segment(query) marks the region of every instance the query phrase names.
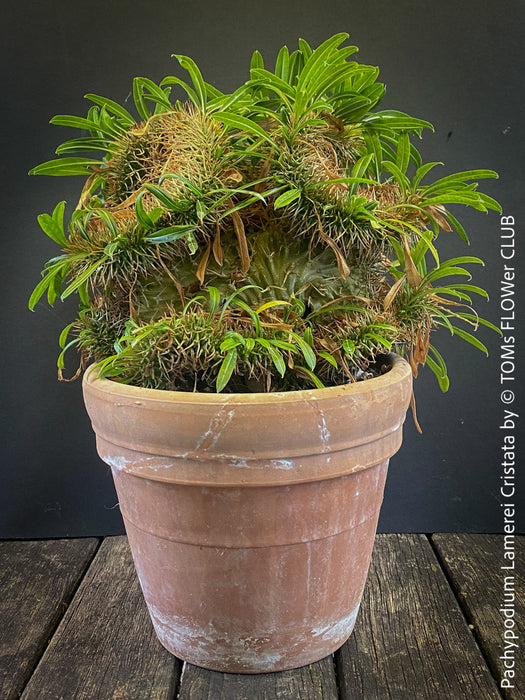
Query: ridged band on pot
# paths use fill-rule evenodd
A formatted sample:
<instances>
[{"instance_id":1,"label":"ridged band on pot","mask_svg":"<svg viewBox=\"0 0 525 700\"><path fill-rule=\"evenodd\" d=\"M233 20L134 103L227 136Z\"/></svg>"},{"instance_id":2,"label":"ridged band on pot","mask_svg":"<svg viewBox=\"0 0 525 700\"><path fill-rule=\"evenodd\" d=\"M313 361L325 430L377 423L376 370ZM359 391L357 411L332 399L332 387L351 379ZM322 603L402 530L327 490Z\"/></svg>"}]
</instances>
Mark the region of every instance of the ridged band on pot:
<instances>
[{"instance_id":1,"label":"ridged band on pot","mask_svg":"<svg viewBox=\"0 0 525 700\"><path fill-rule=\"evenodd\" d=\"M205 394L151 390L99 379L96 370L87 370L84 379L84 399L96 434L99 454L111 466L136 567L157 634L164 645L183 660L215 670L248 673L280 670L310 663L334 651L349 637L354 623L368 569L389 457L398 450L412 386L410 366L394 355L392 369L380 377L353 384L317 390L262 394Z\"/></svg>"}]
</instances>

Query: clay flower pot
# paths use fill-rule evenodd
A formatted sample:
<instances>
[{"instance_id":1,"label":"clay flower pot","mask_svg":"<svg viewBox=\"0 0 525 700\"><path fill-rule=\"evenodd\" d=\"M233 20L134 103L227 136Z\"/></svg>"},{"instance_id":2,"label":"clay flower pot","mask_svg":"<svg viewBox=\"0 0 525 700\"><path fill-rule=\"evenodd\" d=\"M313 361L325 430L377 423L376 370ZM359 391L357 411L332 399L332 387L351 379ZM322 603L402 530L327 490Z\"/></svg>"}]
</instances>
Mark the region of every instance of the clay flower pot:
<instances>
[{"instance_id":1,"label":"clay flower pot","mask_svg":"<svg viewBox=\"0 0 525 700\"><path fill-rule=\"evenodd\" d=\"M152 621L161 643L176 656L196 665L225 672L256 673L288 669L311 663L336 650L352 633L369 565L389 459L400 448L402 425L411 395L412 379L409 364L393 355L393 368L386 374L363 382L321 389L269 394L202 394L144 389L98 378L96 369L85 372L84 395L101 458L111 466L134 561Z\"/></svg>"}]
</instances>

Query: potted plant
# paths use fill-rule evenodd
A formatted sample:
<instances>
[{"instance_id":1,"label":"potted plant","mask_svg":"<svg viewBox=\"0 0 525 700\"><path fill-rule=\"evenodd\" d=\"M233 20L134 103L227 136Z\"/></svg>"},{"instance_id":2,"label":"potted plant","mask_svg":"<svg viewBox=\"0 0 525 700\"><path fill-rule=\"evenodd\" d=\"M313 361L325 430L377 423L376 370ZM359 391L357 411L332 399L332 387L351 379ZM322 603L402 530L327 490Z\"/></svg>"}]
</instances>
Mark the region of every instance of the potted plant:
<instances>
[{"instance_id":1,"label":"potted plant","mask_svg":"<svg viewBox=\"0 0 525 700\"><path fill-rule=\"evenodd\" d=\"M292 54L283 46L271 71L256 50L251 60L250 79L228 96L206 82L190 57L176 56L192 83L170 75L158 85L143 77L132 82L136 117L110 98L86 94L92 105L86 117L56 116L50 122L87 133L57 147L59 158L33 168L31 174L80 175L85 179L78 204L64 227L65 201L37 220L62 251L47 264L30 300L31 310L45 293L50 303L77 294L80 313L60 334L59 374L62 379L65 351L73 345L81 349L81 369L94 362L84 375L84 399L96 433L99 454L111 466L136 567L157 634L165 647L185 660L216 670L243 672L280 670L309 663L335 650L351 634L368 568L389 458L400 446L402 425L419 365L430 367L444 392L448 386L446 364L429 337L438 326L485 351L473 332L484 322L472 308L471 296L487 294L471 283L465 265L483 262L472 255L440 260L436 247L437 234L468 236L448 207L452 203L501 211L496 201L477 190L479 179L497 176L492 170L472 170L429 180L438 163L424 163L411 140L431 124L398 111L377 109L385 91L376 68L348 59L358 49L344 45L348 35L339 33L313 50L303 39ZM171 97L173 86L185 93L186 102Z\"/></svg>"}]
</instances>

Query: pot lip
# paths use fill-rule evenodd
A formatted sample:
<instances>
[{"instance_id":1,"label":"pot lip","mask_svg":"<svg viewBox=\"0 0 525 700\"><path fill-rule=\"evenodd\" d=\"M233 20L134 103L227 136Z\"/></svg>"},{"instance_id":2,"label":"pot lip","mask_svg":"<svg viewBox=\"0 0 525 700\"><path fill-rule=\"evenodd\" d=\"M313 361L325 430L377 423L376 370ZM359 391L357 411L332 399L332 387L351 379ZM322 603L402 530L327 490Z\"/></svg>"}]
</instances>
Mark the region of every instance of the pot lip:
<instances>
[{"instance_id":1,"label":"pot lip","mask_svg":"<svg viewBox=\"0 0 525 700\"><path fill-rule=\"evenodd\" d=\"M91 387L105 394L131 399L141 399L150 402L162 402L215 405L240 404L269 404L309 400L337 398L344 395L358 395L385 388L402 381L408 377L412 378L412 371L407 361L399 355L392 353L386 353L392 363L391 369L383 375L361 381L329 387L279 392L217 393L191 392L146 388L128 384L121 384L112 380L100 377L96 364L89 365L84 372L83 381L84 388Z\"/></svg>"}]
</instances>

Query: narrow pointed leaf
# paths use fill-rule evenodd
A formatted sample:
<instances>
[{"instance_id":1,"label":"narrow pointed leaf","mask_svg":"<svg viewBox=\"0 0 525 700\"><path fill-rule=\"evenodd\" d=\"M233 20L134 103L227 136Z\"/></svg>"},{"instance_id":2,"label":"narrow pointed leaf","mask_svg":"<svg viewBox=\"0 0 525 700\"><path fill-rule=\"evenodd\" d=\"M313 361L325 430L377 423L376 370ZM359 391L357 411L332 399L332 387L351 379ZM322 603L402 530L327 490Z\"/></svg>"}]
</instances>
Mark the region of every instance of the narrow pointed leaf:
<instances>
[{"instance_id":1,"label":"narrow pointed leaf","mask_svg":"<svg viewBox=\"0 0 525 700\"><path fill-rule=\"evenodd\" d=\"M235 128L241 131L244 131L261 138L265 140L273 146L275 145L268 133L260 126L251 120L241 116L225 112L217 112L212 115L212 117L226 126Z\"/></svg>"},{"instance_id":2,"label":"narrow pointed leaf","mask_svg":"<svg viewBox=\"0 0 525 700\"><path fill-rule=\"evenodd\" d=\"M120 118L127 127L133 126L135 124L135 120L127 110L116 102L108 98L93 94L85 94L85 98L90 100L96 104L112 112L116 116Z\"/></svg>"},{"instance_id":3,"label":"narrow pointed leaf","mask_svg":"<svg viewBox=\"0 0 525 700\"><path fill-rule=\"evenodd\" d=\"M231 348L227 353L221 365L216 382L216 389L219 394L223 390L229 381L237 364L237 351L235 348Z\"/></svg>"},{"instance_id":4,"label":"narrow pointed leaf","mask_svg":"<svg viewBox=\"0 0 525 700\"><path fill-rule=\"evenodd\" d=\"M30 175L65 176L76 175L88 175L92 174L92 166L98 166L105 165L103 161L85 158L67 157L45 162L35 167L29 171Z\"/></svg>"},{"instance_id":5,"label":"narrow pointed leaf","mask_svg":"<svg viewBox=\"0 0 525 700\"><path fill-rule=\"evenodd\" d=\"M191 76L197 98L197 106L206 112L207 96L207 90L201 73L195 62L189 57L181 55L173 55L178 60L180 64Z\"/></svg>"}]
</instances>

